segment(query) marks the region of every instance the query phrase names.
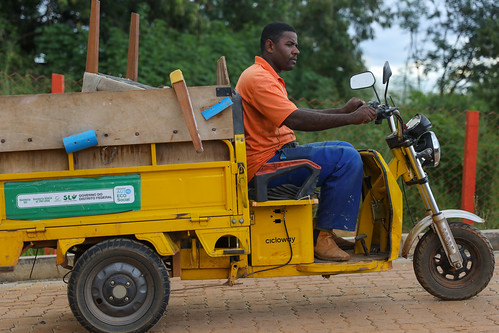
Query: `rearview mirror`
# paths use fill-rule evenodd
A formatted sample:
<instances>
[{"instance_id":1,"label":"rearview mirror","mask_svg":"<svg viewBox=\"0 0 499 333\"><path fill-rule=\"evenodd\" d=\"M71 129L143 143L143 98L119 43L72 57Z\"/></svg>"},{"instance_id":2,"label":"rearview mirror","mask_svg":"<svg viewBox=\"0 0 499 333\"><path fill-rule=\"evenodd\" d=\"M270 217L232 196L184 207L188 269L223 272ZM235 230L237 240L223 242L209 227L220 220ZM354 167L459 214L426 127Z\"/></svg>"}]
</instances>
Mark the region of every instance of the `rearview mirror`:
<instances>
[{"instance_id":1,"label":"rearview mirror","mask_svg":"<svg viewBox=\"0 0 499 333\"><path fill-rule=\"evenodd\" d=\"M388 61L386 61L383 67L383 84L386 84L388 81L392 74L392 72L389 64Z\"/></svg>"},{"instance_id":2,"label":"rearview mirror","mask_svg":"<svg viewBox=\"0 0 499 333\"><path fill-rule=\"evenodd\" d=\"M366 72L360 73L352 76L350 79L350 85L351 89L355 90L360 89L371 87L376 83L375 78L372 72L368 71Z\"/></svg>"}]
</instances>

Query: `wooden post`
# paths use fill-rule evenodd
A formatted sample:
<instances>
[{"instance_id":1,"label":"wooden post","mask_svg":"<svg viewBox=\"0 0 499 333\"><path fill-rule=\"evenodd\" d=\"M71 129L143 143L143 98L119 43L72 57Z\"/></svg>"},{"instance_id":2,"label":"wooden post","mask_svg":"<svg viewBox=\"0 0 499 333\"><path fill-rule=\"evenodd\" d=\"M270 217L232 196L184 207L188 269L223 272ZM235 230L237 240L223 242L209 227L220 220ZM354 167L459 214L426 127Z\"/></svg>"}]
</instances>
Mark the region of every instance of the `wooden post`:
<instances>
[{"instance_id":1,"label":"wooden post","mask_svg":"<svg viewBox=\"0 0 499 333\"><path fill-rule=\"evenodd\" d=\"M221 85L230 86L230 82L228 73L226 65L226 61L225 56L222 56L217 62L217 85Z\"/></svg>"},{"instance_id":2,"label":"wooden post","mask_svg":"<svg viewBox=\"0 0 499 333\"><path fill-rule=\"evenodd\" d=\"M194 114L194 112L189 94L182 72L180 70L176 70L170 74L170 79L173 87L175 91L176 95L184 116L185 121L191 137L195 150L199 153L204 151L201 139Z\"/></svg>"},{"instance_id":3,"label":"wooden post","mask_svg":"<svg viewBox=\"0 0 499 333\"><path fill-rule=\"evenodd\" d=\"M64 93L64 75L52 73L51 88L51 93L54 94L60 93ZM46 255L56 254L56 250L54 249L48 248L44 248L43 250L43 254Z\"/></svg>"},{"instance_id":4,"label":"wooden post","mask_svg":"<svg viewBox=\"0 0 499 333\"><path fill-rule=\"evenodd\" d=\"M52 93L64 93L64 75L52 73L51 92Z\"/></svg>"},{"instance_id":5,"label":"wooden post","mask_svg":"<svg viewBox=\"0 0 499 333\"><path fill-rule=\"evenodd\" d=\"M87 52L86 67L86 72L93 73L98 73L99 51L99 35L100 13L100 0L92 0L91 7L90 22L88 42Z\"/></svg>"},{"instance_id":6,"label":"wooden post","mask_svg":"<svg viewBox=\"0 0 499 333\"><path fill-rule=\"evenodd\" d=\"M138 61L139 39L139 15L136 13L132 13L131 16L130 32L129 37L128 55L127 66L126 78L131 79L129 80L137 81L138 77Z\"/></svg>"},{"instance_id":7,"label":"wooden post","mask_svg":"<svg viewBox=\"0 0 499 333\"><path fill-rule=\"evenodd\" d=\"M478 133L479 125L479 111L472 111L466 110L466 124L465 137L464 154L463 169L462 192L461 209L474 213L475 209L474 203L475 203L476 170L477 158ZM472 225L473 221L466 220L463 221Z\"/></svg>"}]
</instances>

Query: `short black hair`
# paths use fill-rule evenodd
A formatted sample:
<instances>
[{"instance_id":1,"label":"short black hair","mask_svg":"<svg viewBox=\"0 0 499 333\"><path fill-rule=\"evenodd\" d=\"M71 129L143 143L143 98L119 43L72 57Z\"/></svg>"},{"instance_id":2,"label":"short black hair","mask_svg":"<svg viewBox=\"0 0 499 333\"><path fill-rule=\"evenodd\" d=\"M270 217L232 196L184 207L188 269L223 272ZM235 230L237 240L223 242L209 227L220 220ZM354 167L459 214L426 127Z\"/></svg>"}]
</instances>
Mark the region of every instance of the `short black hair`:
<instances>
[{"instance_id":1,"label":"short black hair","mask_svg":"<svg viewBox=\"0 0 499 333\"><path fill-rule=\"evenodd\" d=\"M289 31L296 33L296 30L291 25L281 22L273 22L266 25L263 30L261 35L260 46L261 50L261 54L263 54L265 49L265 44L268 39L277 44L284 32Z\"/></svg>"}]
</instances>

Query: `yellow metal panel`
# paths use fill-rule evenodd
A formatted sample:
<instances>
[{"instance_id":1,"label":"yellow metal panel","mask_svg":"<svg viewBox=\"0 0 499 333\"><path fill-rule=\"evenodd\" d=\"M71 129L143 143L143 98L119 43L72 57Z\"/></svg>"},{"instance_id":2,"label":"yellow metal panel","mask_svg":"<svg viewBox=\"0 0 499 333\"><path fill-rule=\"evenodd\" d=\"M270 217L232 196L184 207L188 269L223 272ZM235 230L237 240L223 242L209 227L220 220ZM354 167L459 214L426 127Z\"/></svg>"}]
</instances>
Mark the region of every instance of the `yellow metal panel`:
<instances>
[{"instance_id":1,"label":"yellow metal panel","mask_svg":"<svg viewBox=\"0 0 499 333\"><path fill-rule=\"evenodd\" d=\"M230 258L229 256L221 257L215 257L209 256L203 249L199 249L199 268L203 269L206 268L222 268L226 269L230 267Z\"/></svg>"},{"instance_id":2,"label":"yellow metal panel","mask_svg":"<svg viewBox=\"0 0 499 333\"><path fill-rule=\"evenodd\" d=\"M173 170L166 172L144 173L141 175L142 201L142 210L171 209L178 213L187 213L194 209L201 209L208 210L219 215L228 214L232 209L232 204L228 189L229 184L227 180L229 169L229 163L226 163L224 167L218 167L193 169Z\"/></svg>"},{"instance_id":3,"label":"yellow metal panel","mask_svg":"<svg viewBox=\"0 0 499 333\"><path fill-rule=\"evenodd\" d=\"M217 279L228 279L230 268L225 269L221 268L216 268L214 269L182 269L181 274L181 280L196 280Z\"/></svg>"},{"instance_id":4,"label":"yellow metal panel","mask_svg":"<svg viewBox=\"0 0 499 333\"><path fill-rule=\"evenodd\" d=\"M179 247L171 238L168 234L164 233L143 233L139 234L134 234L138 239L147 241L151 243L155 248L158 254L164 256L173 255L179 251Z\"/></svg>"},{"instance_id":5,"label":"yellow metal panel","mask_svg":"<svg viewBox=\"0 0 499 333\"><path fill-rule=\"evenodd\" d=\"M0 228L2 225L2 221L5 220L6 216L5 200L4 191L4 183L2 182L0 182Z\"/></svg>"},{"instance_id":6,"label":"yellow metal panel","mask_svg":"<svg viewBox=\"0 0 499 333\"><path fill-rule=\"evenodd\" d=\"M84 242L86 238L74 238L72 239L60 239L57 241L56 262L57 265L62 265L64 268L66 264L67 266L67 255L66 257L67 250L69 250L72 246L80 244Z\"/></svg>"},{"instance_id":7,"label":"yellow metal panel","mask_svg":"<svg viewBox=\"0 0 499 333\"><path fill-rule=\"evenodd\" d=\"M323 274L344 273L361 271L372 270L376 269L382 265L384 261L362 261L358 262L354 262L342 264L336 263L337 264L325 263L317 263L305 265L299 265L296 267L298 271L311 273L318 274Z\"/></svg>"},{"instance_id":8,"label":"yellow metal panel","mask_svg":"<svg viewBox=\"0 0 499 333\"><path fill-rule=\"evenodd\" d=\"M120 216L116 216L111 217L104 215L95 216L90 219L84 219L85 223L78 224L78 219L66 219L65 225L60 223L55 226L56 220L52 226L47 222L47 226L44 232L31 233L29 241L41 241L63 239L70 235L76 238L105 237L127 235L135 235L139 229L143 233L169 232L191 230L206 228L202 226L203 222L191 222L189 218L177 219L173 216L171 220L129 221L123 221L117 222ZM231 225L232 216L212 217L207 224L211 228L224 228ZM4 230L12 229L24 222L29 226L33 226L38 223L34 221L6 221L0 228ZM25 239L28 239L27 231L22 229ZM133 216L140 218L140 214Z\"/></svg>"},{"instance_id":9,"label":"yellow metal panel","mask_svg":"<svg viewBox=\"0 0 499 333\"><path fill-rule=\"evenodd\" d=\"M298 276L321 275L332 275L356 273L365 273L386 271L392 269L392 261L365 261L360 263L359 262L327 263L315 263L299 265L288 265L275 269L263 271L263 269L272 267L263 266L265 267L252 267L249 273L251 278L270 277ZM251 270L255 273L251 274Z\"/></svg>"},{"instance_id":10,"label":"yellow metal panel","mask_svg":"<svg viewBox=\"0 0 499 333\"><path fill-rule=\"evenodd\" d=\"M128 174L133 173L140 173L142 181L141 192L141 211L133 211L114 214L43 220L45 227L98 224L129 222L189 217L193 214L197 214L201 218L210 218L210 225L215 228L219 225L212 226L216 216L232 216L237 208L234 184L234 177L231 172L231 162L213 162L168 166L106 169L78 171L62 175L75 177L80 176L99 176L116 174L126 170ZM40 225L37 221L5 220L5 200L0 200L2 218L0 230L25 229L33 229ZM56 173L44 172L35 175L45 177L36 178L32 174L16 175L22 180L63 178L60 173L55 177ZM183 229L169 227L163 231L179 230ZM191 230L192 226L183 226L184 230ZM0 195L3 199L3 191L0 191ZM227 223L231 219L224 219Z\"/></svg>"},{"instance_id":11,"label":"yellow metal panel","mask_svg":"<svg viewBox=\"0 0 499 333\"><path fill-rule=\"evenodd\" d=\"M196 251L196 253L193 257L192 252L193 249L181 249L180 252L180 266L182 270L186 269L199 268L199 254L198 256L199 249L195 248L194 247L194 251Z\"/></svg>"},{"instance_id":12,"label":"yellow metal panel","mask_svg":"<svg viewBox=\"0 0 499 333\"><path fill-rule=\"evenodd\" d=\"M381 251L386 251L390 250L389 260L393 260L397 258L399 253L401 232L402 228L402 194L396 180L395 175L391 172L402 172L405 164L397 165L397 161L392 161L389 168L379 153L374 151L360 151L364 162L364 175L371 177L372 189L365 188L365 198L361 208L357 230L357 235L366 234L365 242L368 249L370 249L373 243L379 246ZM374 221L373 210L373 204L374 200L378 201L385 214L387 220L382 223ZM364 253L360 243L358 241L355 247L355 253ZM390 226L391 230L387 230L387 226Z\"/></svg>"},{"instance_id":13,"label":"yellow metal panel","mask_svg":"<svg viewBox=\"0 0 499 333\"><path fill-rule=\"evenodd\" d=\"M249 235L249 227L235 227L233 228L205 229L195 231L198 237L204 249L209 256L224 256L223 250L216 250L215 247L216 243L221 237L226 236L233 236L239 239L239 249L244 249L246 255L250 252Z\"/></svg>"},{"instance_id":14,"label":"yellow metal panel","mask_svg":"<svg viewBox=\"0 0 499 333\"><path fill-rule=\"evenodd\" d=\"M291 263L310 263L314 262L313 243L313 235L312 208L314 201L303 200L297 201L286 200L282 201L268 201L264 203L253 203L258 206L250 208L254 216L254 225L251 226L252 266L276 265L283 264L289 260L291 255L290 248L290 243L293 252L292 255Z\"/></svg>"},{"instance_id":15,"label":"yellow metal panel","mask_svg":"<svg viewBox=\"0 0 499 333\"><path fill-rule=\"evenodd\" d=\"M237 174L237 193L239 198L238 207L239 212L243 211L248 212L247 207L248 209L249 201L248 195L247 172L246 149L244 136L243 134L235 135L235 147Z\"/></svg>"},{"instance_id":16,"label":"yellow metal panel","mask_svg":"<svg viewBox=\"0 0 499 333\"><path fill-rule=\"evenodd\" d=\"M403 199L401 191L396 180L390 172L387 176L387 181L390 191L389 190L392 203L393 214L392 215L392 231L391 229L392 245L391 254L388 260L394 260L399 257L399 253L401 242L402 231L403 215Z\"/></svg>"},{"instance_id":17,"label":"yellow metal panel","mask_svg":"<svg viewBox=\"0 0 499 333\"><path fill-rule=\"evenodd\" d=\"M0 272L13 271L16 266L23 247L23 233L19 231L13 231L11 232L0 232L0 242L1 246L0 259Z\"/></svg>"}]
</instances>

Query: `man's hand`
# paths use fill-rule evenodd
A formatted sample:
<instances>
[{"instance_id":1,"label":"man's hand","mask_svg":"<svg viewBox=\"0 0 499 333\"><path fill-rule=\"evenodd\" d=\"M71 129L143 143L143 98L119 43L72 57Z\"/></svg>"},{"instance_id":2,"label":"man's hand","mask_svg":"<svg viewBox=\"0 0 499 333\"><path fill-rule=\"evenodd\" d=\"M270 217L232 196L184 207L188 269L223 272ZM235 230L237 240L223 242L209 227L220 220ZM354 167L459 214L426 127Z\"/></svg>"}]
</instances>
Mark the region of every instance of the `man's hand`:
<instances>
[{"instance_id":1,"label":"man's hand","mask_svg":"<svg viewBox=\"0 0 499 333\"><path fill-rule=\"evenodd\" d=\"M351 113L355 111L360 107L365 104L365 101L362 100L358 98L354 97L355 98L351 98L343 107L344 113Z\"/></svg>"},{"instance_id":2,"label":"man's hand","mask_svg":"<svg viewBox=\"0 0 499 333\"><path fill-rule=\"evenodd\" d=\"M362 124L371 122L371 121L376 119L376 113L374 108L365 104L364 104L353 112L348 115L351 116L351 123L354 124Z\"/></svg>"}]
</instances>

